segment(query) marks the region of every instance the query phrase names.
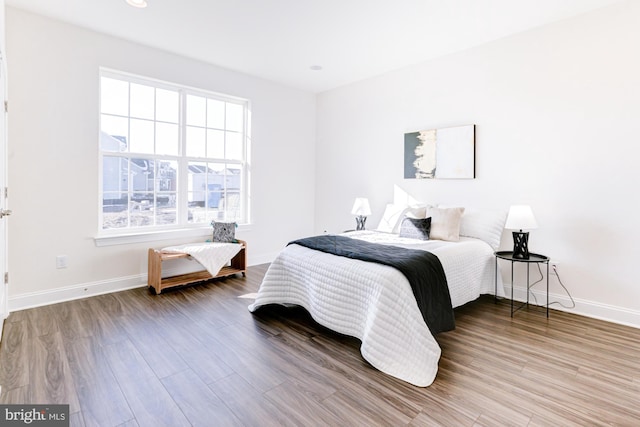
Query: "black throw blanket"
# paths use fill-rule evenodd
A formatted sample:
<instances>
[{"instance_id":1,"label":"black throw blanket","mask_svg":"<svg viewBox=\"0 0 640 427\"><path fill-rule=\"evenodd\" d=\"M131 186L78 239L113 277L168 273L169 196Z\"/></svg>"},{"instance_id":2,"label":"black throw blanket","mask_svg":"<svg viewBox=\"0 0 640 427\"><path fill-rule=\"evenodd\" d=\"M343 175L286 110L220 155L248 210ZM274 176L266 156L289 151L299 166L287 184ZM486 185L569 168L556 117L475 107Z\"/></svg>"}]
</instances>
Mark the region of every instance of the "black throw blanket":
<instances>
[{"instance_id":1,"label":"black throw blanket","mask_svg":"<svg viewBox=\"0 0 640 427\"><path fill-rule=\"evenodd\" d=\"M289 243L340 256L387 265L395 268L405 275L410 284L423 317L432 334L455 329L454 315L445 274L439 259L432 253L422 250L416 250L368 242L343 236L329 235L324 235L296 240Z\"/></svg>"}]
</instances>

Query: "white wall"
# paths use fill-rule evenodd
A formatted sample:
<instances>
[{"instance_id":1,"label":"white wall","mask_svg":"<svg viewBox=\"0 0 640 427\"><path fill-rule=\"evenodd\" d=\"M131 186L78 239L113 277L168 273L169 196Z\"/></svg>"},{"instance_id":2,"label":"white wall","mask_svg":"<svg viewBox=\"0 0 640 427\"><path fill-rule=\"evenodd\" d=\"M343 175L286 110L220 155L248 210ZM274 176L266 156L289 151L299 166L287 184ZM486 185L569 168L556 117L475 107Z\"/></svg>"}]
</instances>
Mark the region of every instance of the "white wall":
<instances>
[{"instance_id":1,"label":"white wall","mask_svg":"<svg viewBox=\"0 0 640 427\"><path fill-rule=\"evenodd\" d=\"M560 276L579 303L575 311L640 326L640 289L637 270L640 236L636 212L640 204L638 163L640 156L640 3L631 1L530 31L472 49L323 93L317 97L316 231L336 231L355 226L349 211L356 196L369 197L374 212L367 225L375 227L387 202L392 201L394 184L425 202L508 209L511 204L530 203L541 226L530 235L530 248L560 261ZM477 180L403 180L403 134L410 131L468 124L477 124L476 146ZM553 276L550 290L555 297L564 294ZM503 236L503 248L509 249L510 237Z\"/></svg>"},{"instance_id":2,"label":"white wall","mask_svg":"<svg viewBox=\"0 0 640 427\"><path fill-rule=\"evenodd\" d=\"M130 286L144 283L147 269L147 248L183 243L186 239L104 247L96 247L93 239L98 230L98 72L100 66L250 99L252 107L252 226L238 231L238 237L248 241L248 259L250 264L269 261L291 239L310 234L313 230L314 200L315 96L266 81L86 30L12 8L7 8L7 42L11 65L11 96L9 161L11 206L13 210L9 248L9 269L11 273L10 301L11 309ZM60 254L68 255L68 269L55 269L55 257Z\"/></svg>"}]
</instances>

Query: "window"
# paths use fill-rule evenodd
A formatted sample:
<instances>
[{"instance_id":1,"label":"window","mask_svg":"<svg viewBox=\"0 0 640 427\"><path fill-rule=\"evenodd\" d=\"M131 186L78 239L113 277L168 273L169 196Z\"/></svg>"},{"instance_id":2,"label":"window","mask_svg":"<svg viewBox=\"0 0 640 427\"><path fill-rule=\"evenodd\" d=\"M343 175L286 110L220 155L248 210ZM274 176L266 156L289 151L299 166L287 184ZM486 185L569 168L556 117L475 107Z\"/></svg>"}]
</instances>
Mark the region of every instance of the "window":
<instances>
[{"instance_id":1,"label":"window","mask_svg":"<svg viewBox=\"0 0 640 427\"><path fill-rule=\"evenodd\" d=\"M212 220L234 221L240 223L248 222L247 197L247 157L248 101L117 72L101 70L100 83L100 134L99 139L101 170L100 175L100 222L102 231L156 230L208 224Z\"/></svg>"}]
</instances>

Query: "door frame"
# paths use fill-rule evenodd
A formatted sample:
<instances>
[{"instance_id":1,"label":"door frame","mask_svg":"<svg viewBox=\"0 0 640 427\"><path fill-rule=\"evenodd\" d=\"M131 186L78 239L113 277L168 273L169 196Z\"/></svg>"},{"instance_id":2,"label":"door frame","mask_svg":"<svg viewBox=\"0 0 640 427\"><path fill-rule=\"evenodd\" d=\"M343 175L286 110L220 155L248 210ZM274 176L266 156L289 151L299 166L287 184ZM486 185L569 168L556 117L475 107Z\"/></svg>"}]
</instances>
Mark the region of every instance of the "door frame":
<instances>
[{"instance_id":1,"label":"door frame","mask_svg":"<svg viewBox=\"0 0 640 427\"><path fill-rule=\"evenodd\" d=\"M7 192L8 170L7 147L7 124L8 120L7 115L7 75L6 58L3 50L3 46L0 46L0 97L2 116L0 122L0 209L8 209L8 196ZM9 315L8 302L8 219L6 216L0 219L0 323L0 339L1 341L4 321Z\"/></svg>"}]
</instances>

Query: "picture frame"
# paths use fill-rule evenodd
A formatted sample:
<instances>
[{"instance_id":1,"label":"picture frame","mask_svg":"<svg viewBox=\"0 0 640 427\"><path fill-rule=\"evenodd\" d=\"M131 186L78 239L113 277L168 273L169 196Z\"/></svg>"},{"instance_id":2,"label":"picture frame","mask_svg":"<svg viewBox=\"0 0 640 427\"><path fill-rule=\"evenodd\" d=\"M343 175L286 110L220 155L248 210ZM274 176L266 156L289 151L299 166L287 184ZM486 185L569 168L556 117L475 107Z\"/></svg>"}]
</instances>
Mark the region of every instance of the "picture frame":
<instances>
[{"instance_id":1,"label":"picture frame","mask_svg":"<svg viewBox=\"0 0 640 427\"><path fill-rule=\"evenodd\" d=\"M475 125L460 126L425 130L404 134L404 179L475 179Z\"/></svg>"}]
</instances>

